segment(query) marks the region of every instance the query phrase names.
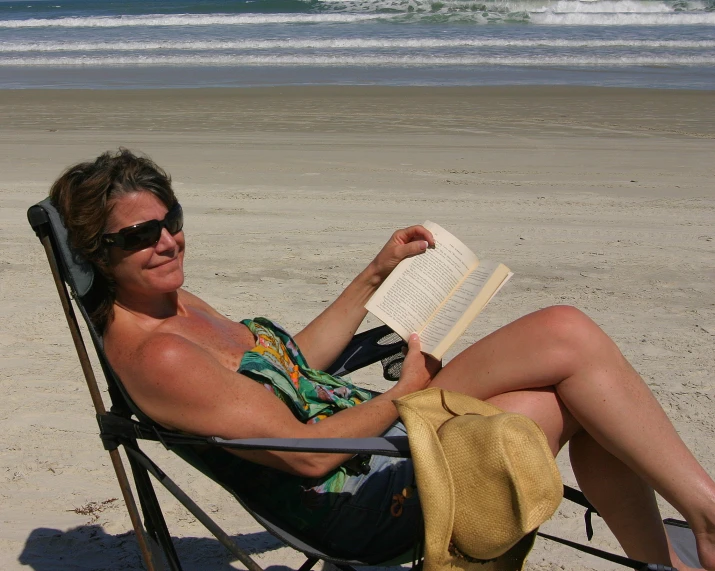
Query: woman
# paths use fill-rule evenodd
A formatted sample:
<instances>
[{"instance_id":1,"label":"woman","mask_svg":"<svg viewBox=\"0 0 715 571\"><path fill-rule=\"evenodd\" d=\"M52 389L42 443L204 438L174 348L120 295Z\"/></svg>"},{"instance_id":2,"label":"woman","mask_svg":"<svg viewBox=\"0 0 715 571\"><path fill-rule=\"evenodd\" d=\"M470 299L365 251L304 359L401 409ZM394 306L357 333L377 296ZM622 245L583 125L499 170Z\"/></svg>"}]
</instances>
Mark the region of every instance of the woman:
<instances>
[{"instance_id":1,"label":"woman","mask_svg":"<svg viewBox=\"0 0 715 571\"><path fill-rule=\"evenodd\" d=\"M400 380L389 391L373 398L348 383L321 373L341 353L366 315L364 303L403 258L419 255L435 242L421 225L399 230L332 305L293 338L266 320L233 322L182 288L185 242L181 209L171 188L170 178L150 160L123 150L69 168L53 185L50 196L62 214L74 247L97 267L103 299L91 318L104 335L106 353L135 402L149 416L167 428L227 438L280 437L366 437L402 431L392 400L432 385L461 392L532 418L544 430L554 456L568 440L572 465L580 487L605 520L629 557L686 569L668 545L652 489L656 490L686 518L696 536L700 559L706 569L715 570L715 485L680 439L656 400L611 340L586 315L571 307L553 307L525 316L472 345L444 366L420 352L419 337L411 336ZM336 549L361 551L355 536L366 536L370 545L405 549L416 540L419 502L411 490L411 461L372 457L370 474L352 472L348 455L236 451L265 499L306 532ZM404 490L397 510L390 500L395 490Z\"/></svg>"}]
</instances>

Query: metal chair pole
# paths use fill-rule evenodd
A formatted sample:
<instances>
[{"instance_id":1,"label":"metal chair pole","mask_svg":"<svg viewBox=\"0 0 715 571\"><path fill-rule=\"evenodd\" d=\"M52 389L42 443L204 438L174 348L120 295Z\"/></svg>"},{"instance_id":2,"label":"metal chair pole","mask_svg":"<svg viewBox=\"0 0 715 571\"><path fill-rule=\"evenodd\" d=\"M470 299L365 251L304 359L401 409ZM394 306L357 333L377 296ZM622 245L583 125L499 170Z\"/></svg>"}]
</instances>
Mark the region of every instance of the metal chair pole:
<instances>
[{"instance_id":1,"label":"metal chair pole","mask_svg":"<svg viewBox=\"0 0 715 571\"><path fill-rule=\"evenodd\" d=\"M40 239L45 250L72 337L96 413L105 415L106 411L78 325L65 284L61 277L53 251L49 235L45 231ZM155 565L151 550L145 532L118 449L109 450L110 458L132 523L147 571L159 571Z\"/></svg>"}]
</instances>

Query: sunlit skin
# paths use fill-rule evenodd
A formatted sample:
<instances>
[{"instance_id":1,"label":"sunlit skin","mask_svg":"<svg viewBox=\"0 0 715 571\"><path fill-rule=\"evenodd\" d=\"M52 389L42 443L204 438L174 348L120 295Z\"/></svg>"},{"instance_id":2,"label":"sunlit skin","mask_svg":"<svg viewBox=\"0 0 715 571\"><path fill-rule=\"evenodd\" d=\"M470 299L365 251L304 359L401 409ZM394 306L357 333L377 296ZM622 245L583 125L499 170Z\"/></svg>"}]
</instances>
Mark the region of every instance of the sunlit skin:
<instances>
[{"instance_id":1,"label":"sunlit skin","mask_svg":"<svg viewBox=\"0 0 715 571\"><path fill-rule=\"evenodd\" d=\"M118 285L113 322L104 335L108 351L115 347L113 341L120 331L123 338L114 351L117 361L133 358L134 353L151 334L160 333L178 335L199 345L225 367L235 371L243 353L254 346L253 336L246 327L228 320L198 298L181 289L184 279L183 265L185 246L184 231L171 235L165 227L157 244L138 251L127 251L116 248L109 248L110 262L114 278ZM154 194L143 192L127 194L113 203L106 233L113 233L123 228L153 219L161 220L166 216L167 208Z\"/></svg>"},{"instance_id":2,"label":"sunlit skin","mask_svg":"<svg viewBox=\"0 0 715 571\"><path fill-rule=\"evenodd\" d=\"M177 291L182 286L184 279L183 266L185 243L183 230L172 236L167 229L163 227L159 243L138 251L126 251L119 248L109 248L110 262L114 278L122 286L117 291L117 301L120 305L123 299L131 299L133 303L147 296L153 299L158 294L169 294L168 299L173 301ZM108 225L108 233L113 233L123 228L153 219L162 220L168 212L167 206L153 194L146 192L128 194L113 202Z\"/></svg>"},{"instance_id":3,"label":"sunlit skin","mask_svg":"<svg viewBox=\"0 0 715 571\"><path fill-rule=\"evenodd\" d=\"M118 289L113 318L104 335L108 357L142 411L164 426L199 434L236 438L269 437L363 437L381 435L398 417L392 400L433 385L484 399L503 409L528 415L544 430L554 455L569 440L571 463L580 486L608 524L629 556L648 562L672 565L688 570L669 548L653 492L654 488L687 519L697 537L700 558L706 569L715 570L715 485L685 446L648 388L606 334L584 314L572 307L551 307L523 317L480 340L443 366L419 351L419 337L411 336L401 378L392 388L368 402L342 411L315 424L301 424L279 399L260 384L235 372L244 352L256 345L248 328L221 315L202 300L182 289L185 240L183 231L172 236L165 228L157 245L133 253L111 248L110 263ZM324 370L339 355L366 315L364 303L401 260L421 253L434 242L430 233L419 225L396 231L381 251L329 307L294 337L312 367ZM321 477L348 459L342 455L243 451L239 456L301 476ZM107 232L165 216L168 208L150 193L139 192L119 197L113 205Z\"/></svg>"}]
</instances>

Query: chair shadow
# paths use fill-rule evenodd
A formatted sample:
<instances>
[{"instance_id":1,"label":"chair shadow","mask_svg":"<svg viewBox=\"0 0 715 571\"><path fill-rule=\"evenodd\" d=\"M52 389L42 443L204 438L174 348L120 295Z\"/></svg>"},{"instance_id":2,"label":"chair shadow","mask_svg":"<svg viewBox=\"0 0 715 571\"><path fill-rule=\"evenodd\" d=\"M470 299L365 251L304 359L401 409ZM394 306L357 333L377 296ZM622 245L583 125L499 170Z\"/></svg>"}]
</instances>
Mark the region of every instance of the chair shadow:
<instances>
[{"instance_id":1,"label":"chair shadow","mask_svg":"<svg viewBox=\"0 0 715 571\"><path fill-rule=\"evenodd\" d=\"M117 535L108 534L98 525L84 525L65 531L48 528L36 528L29 535L18 561L36 571L119 571L144 570L143 560L133 531ZM236 571L231 564L236 559L216 539L199 537L172 538L175 548L184 571ZM263 553L284 547L283 543L267 531L232 536L235 543L250 554ZM288 566L275 565L266 568L266 571L291 571Z\"/></svg>"}]
</instances>

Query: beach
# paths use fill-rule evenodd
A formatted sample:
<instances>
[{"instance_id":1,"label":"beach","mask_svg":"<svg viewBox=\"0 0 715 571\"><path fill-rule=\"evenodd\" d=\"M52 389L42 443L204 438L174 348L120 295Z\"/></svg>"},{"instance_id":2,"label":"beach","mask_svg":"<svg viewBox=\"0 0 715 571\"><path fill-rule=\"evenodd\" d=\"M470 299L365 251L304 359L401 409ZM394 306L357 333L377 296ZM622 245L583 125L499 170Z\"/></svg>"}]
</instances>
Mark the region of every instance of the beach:
<instances>
[{"instance_id":1,"label":"beach","mask_svg":"<svg viewBox=\"0 0 715 571\"><path fill-rule=\"evenodd\" d=\"M506 263L516 274L447 355L447 359L495 329L527 313L556 303L580 307L616 341L624 354L644 378L688 445L709 473L715 476L715 357L712 349L715 338L715 99L710 91L560 87L425 87L313 86L230 89L122 90L0 90L0 314L0 505L0 567L6 570L141 570L142 564L107 453L102 449L91 403L42 249L26 221L27 208L45 197L52 182L66 166L121 146L148 154L171 174L186 215L186 288L234 319L269 316L294 333L322 311L373 257L395 229L429 219L448 229L481 256ZM226 492L158 446L150 446L160 466L265 567L297 569L303 561L254 522ZM186 570L243 568L176 502L159 489L170 528ZM540 539L529 559L527 570L608 570L620 567ZM542 530L585 542L582 509L566 502ZM595 515L592 545L623 553L601 520ZM379 370L372 367L351 377L370 388L386 389ZM574 484L566 450L557 458L565 483ZM663 516L678 516L664 501ZM363 327L379 324L369 316Z\"/></svg>"}]
</instances>

